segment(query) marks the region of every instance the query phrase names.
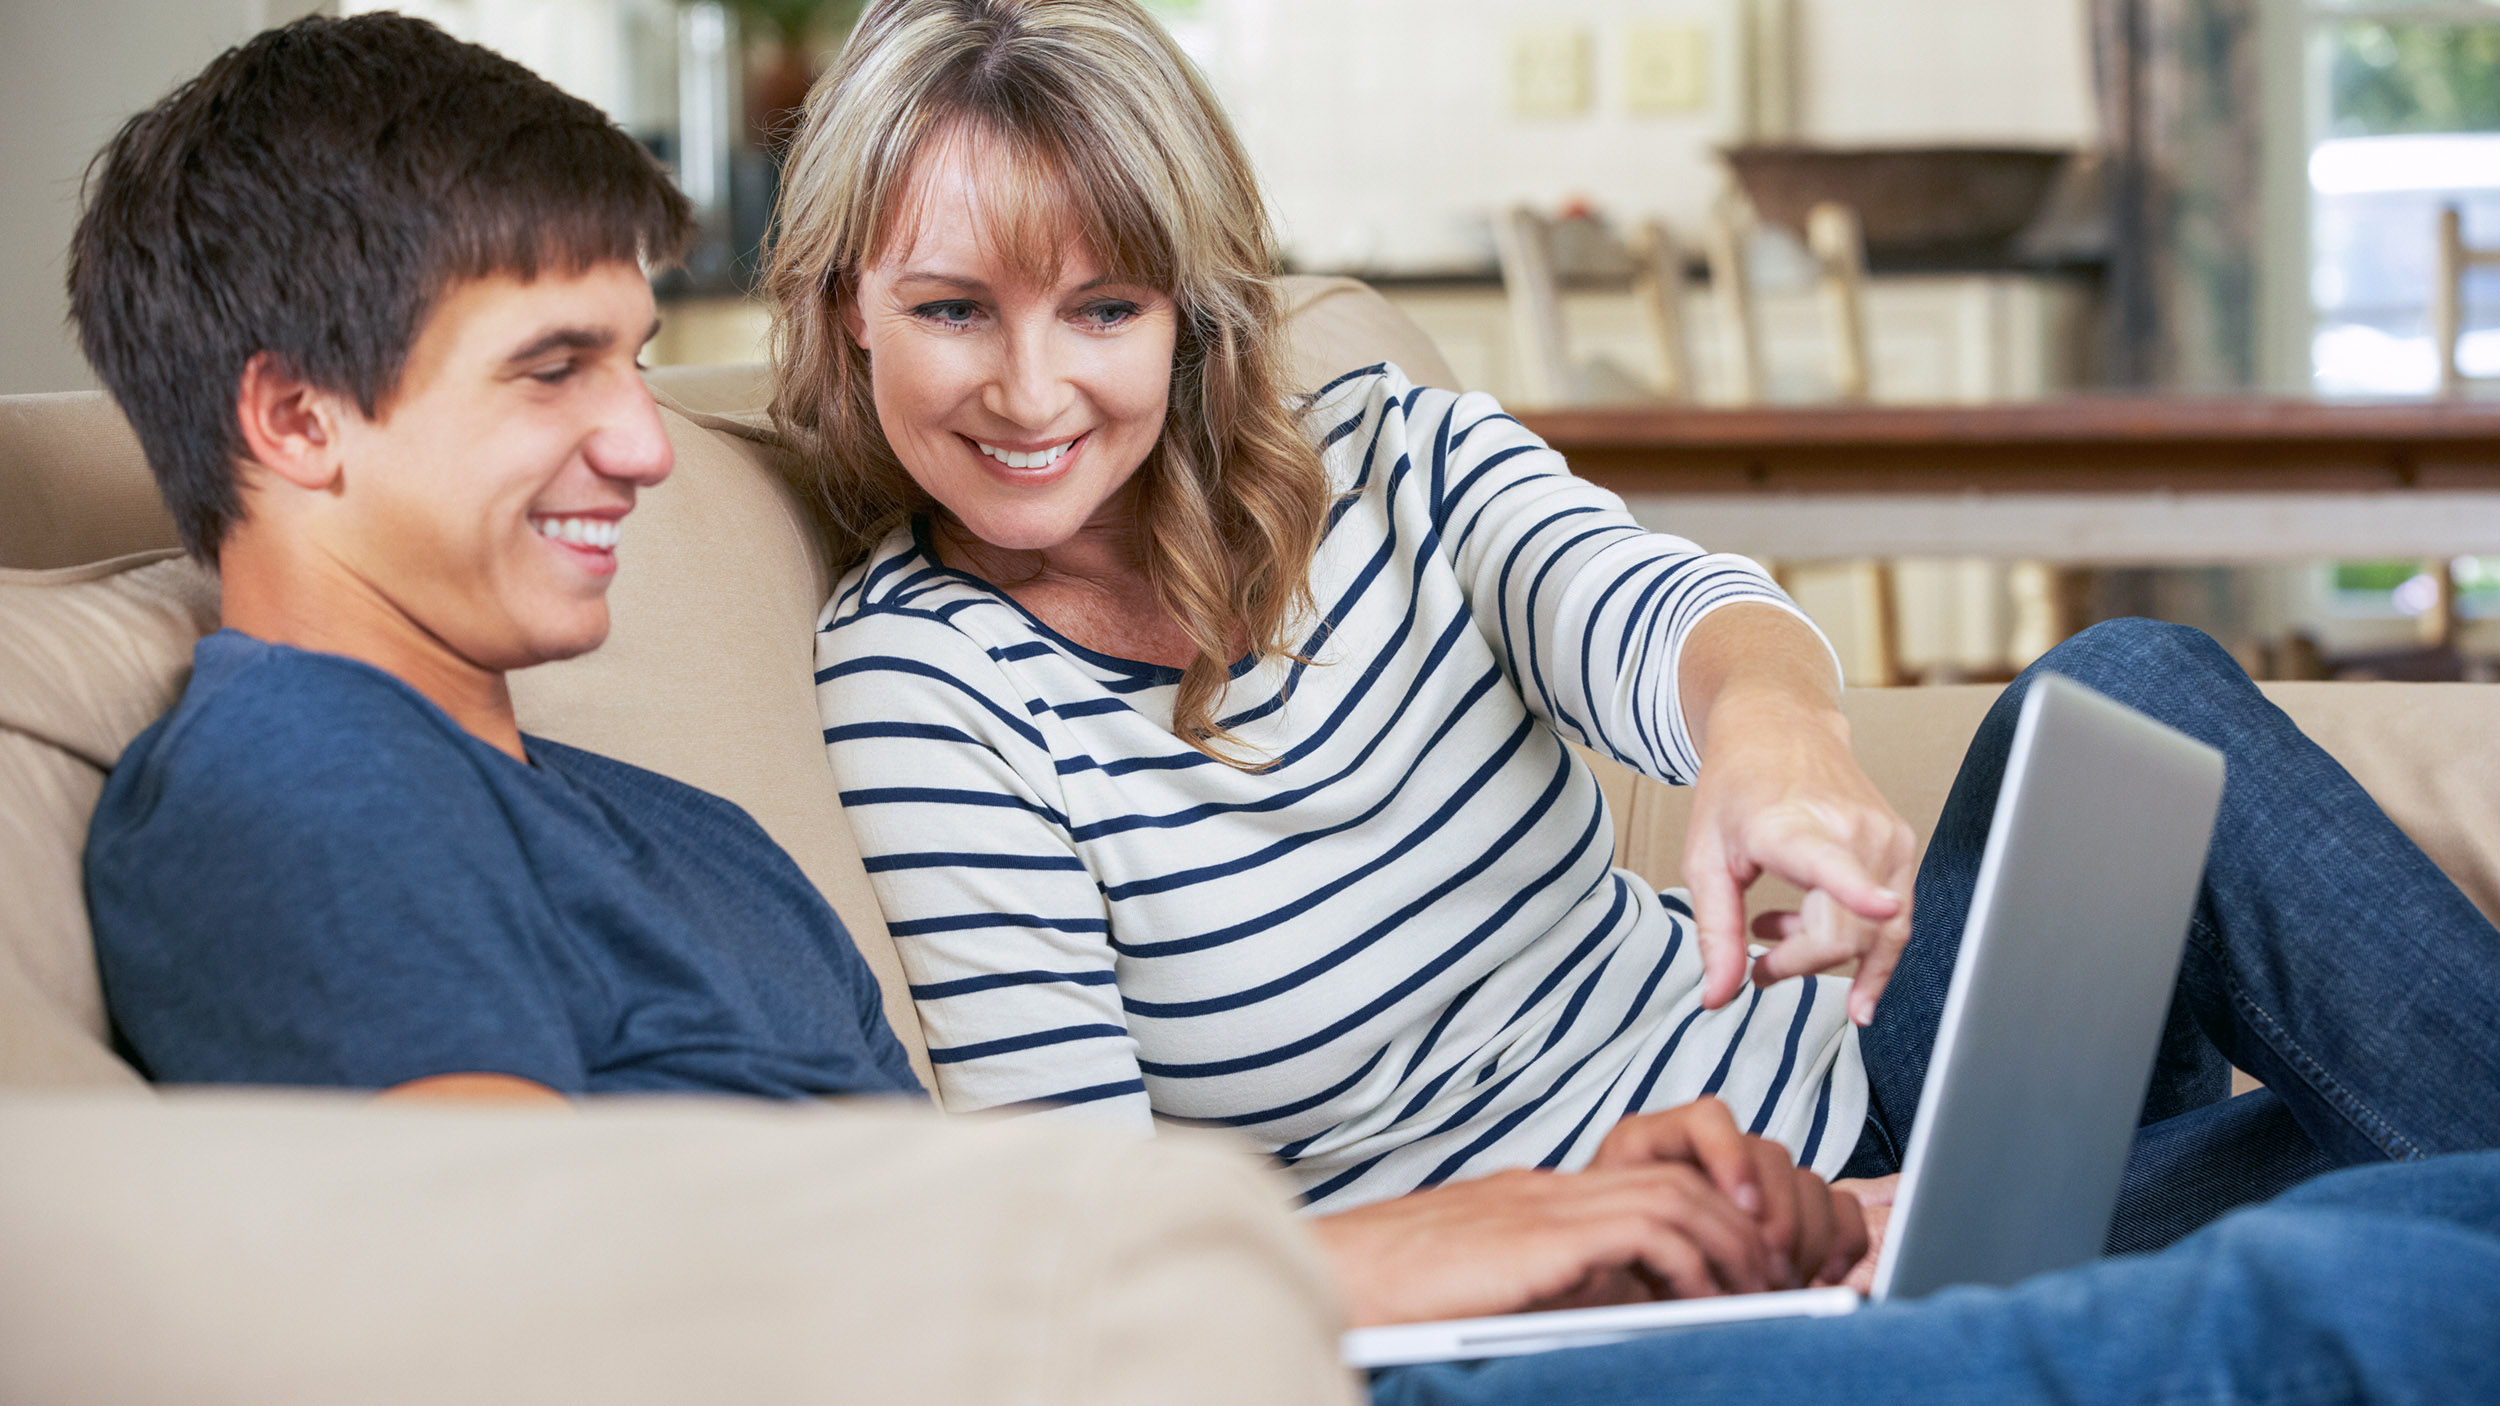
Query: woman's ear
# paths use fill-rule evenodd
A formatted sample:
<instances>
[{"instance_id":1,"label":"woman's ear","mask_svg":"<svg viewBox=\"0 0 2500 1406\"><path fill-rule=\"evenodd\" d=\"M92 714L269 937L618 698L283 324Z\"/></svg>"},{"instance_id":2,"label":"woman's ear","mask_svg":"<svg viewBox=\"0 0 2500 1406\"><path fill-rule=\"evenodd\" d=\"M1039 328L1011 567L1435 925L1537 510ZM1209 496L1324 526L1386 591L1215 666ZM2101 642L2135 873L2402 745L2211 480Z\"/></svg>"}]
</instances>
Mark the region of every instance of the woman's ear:
<instances>
[{"instance_id":1,"label":"woman's ear","mask_svg":"<svg viewBox=\"0 0 2500 1406\"><path fill-rule=\"evenodd\" d=\"M274 352L261 351L248 360L237 391L236 412L247 455L257 465L296 487L317 492L332 488L340 472L341 418L343 409L337 396L294 375Z\"/></svg>"},{"instance_id":2,"label":"woman's ear","mask_svg":"<svg viewBox=\"0 0 2500 1406\"><path fill-rule=\"evenodd\" d=\"M852 343L863 351L867 351L864 316L860 304L860 281L854 276L837 276L831 286L829 295L835 303L839 322Z\"/></svg>"}]
</instances>

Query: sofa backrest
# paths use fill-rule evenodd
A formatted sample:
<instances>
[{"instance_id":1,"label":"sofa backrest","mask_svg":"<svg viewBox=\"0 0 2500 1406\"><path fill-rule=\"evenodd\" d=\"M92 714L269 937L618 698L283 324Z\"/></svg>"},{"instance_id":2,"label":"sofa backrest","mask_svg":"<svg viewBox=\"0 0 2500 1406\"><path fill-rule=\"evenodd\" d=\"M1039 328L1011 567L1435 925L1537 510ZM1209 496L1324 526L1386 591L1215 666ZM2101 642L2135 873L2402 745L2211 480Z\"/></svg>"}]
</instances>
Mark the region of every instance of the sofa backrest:
<instances>
[{"instance_id":1,"label":"sofa backrest","mask_svg":"<svg viewBox=\"0 0 2500 1406\"><path fill-rule=\"evenodd\" d=\"M2350 773L2488 917L2500 924L2500 684L2263 683L2266 694ZM1845 701L1859 757L1870 777L1922 839L1931 834L1965 749L1999 690L1991 684L1940 688L1851 690ZM1651 783L1619 764L1591 756L1617 820L1618 862L1662 888L1677 883L1692 792ZM1795 907L1798 893L1784 882L1766 878L1747 895L1750 911Z\"/></svg>"},{"instance_id":2,"label":"sofa backrest","mask_svg":"<svg viewBox=\"0 0 2500 1406\"><path fill-rule=\"evenodd\" d=\"M589 656L515 674L512 692L525 730L656 770L737 801L792 855L845 920L884 988L888 1016L926 1079L926 1051L896 956L840 808L814 708L812 626L829 588L829 570L807 512L786 484L784 453L758 409L766 383L756 368L692 368L652 373L677 461L672 481L647 494L626 525L608 643ZM216 624L215 579L169 551L174 537L127 425L100 394L0 398L0 657L0 1085L135 1085L137 1076L110 1051L79 880L79 848L105 774L129 739L180 694L195 639ZM1349 279L1287 279L1289 349L1296 377L1313 386L1342 371L1387 358L1428 384L1450 373L1421 331L1375 292Z\"/></svg>"}]
</instances>

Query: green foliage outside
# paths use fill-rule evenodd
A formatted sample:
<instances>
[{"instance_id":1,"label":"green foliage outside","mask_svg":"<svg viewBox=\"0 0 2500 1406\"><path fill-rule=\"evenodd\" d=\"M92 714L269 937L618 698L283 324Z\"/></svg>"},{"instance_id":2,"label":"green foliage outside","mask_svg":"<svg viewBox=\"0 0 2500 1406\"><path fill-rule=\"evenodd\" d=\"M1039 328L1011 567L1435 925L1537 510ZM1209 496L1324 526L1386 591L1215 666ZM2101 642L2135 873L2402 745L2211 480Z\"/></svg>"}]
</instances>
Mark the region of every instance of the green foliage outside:
<instances>
[{"instance_id":1,"label":"green foliage outside","mask_svg":"<svg viewBox=\"0 0 2500 1406\"><path fill-rule=\"evenodd\" d=\"M2337 562L2332 569L2333 588L2338 595L2359 605L2368 597L2383 598L2424 570L2424 563L2411 559ZM2457 585L2460 609L2465 613L2479 616L2500 614L2500 557L2461 557L2450 566Z\"/></svg>"},{"instance_id":2,"label":"green foliage outside","mask_svg":"<svg viewBox=\"0 0 2500 1406\"><path fill-rule=\"evenodd\" d=\"M2332 135L2343 137L2422 133L2500 131L2500 7L2495 8L2495 23L2390 23L2351 20L2327 26Z\"/></svg>"},{"instance_id":3,"label":"green foliage outside","mask_svg":"<svg viewBox=\"0 0 2500 1406\"><path fill-rule=\"evenodd\" d=\"M727 0L728 8L790 50L802 49L812 31L833 39L847 34L865 6L865 0Z\"/></svg>"}]
</instances>

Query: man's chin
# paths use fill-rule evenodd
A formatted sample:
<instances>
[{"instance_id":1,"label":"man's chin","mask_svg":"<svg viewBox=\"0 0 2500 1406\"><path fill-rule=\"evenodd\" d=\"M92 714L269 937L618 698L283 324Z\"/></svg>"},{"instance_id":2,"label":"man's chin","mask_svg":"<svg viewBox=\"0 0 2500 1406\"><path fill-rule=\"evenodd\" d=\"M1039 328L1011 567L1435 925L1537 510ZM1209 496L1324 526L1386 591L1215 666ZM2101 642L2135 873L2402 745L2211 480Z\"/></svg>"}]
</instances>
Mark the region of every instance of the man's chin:
<instances>
[{"instance_id":1,"label":"man's chin","mask_svg":"<svg viewBox=\"0 0 2500 1406\"><path fill-rule=\"evenodd\" d=\"M610 631L609 615L603 600L596 611L581 611L573 618L558 622L545 622L525 632L513 651L512 661L501 665L503 672L513 672L532 667L576 658L594 651L604 643Z\"/></svg>"}]
</instances>

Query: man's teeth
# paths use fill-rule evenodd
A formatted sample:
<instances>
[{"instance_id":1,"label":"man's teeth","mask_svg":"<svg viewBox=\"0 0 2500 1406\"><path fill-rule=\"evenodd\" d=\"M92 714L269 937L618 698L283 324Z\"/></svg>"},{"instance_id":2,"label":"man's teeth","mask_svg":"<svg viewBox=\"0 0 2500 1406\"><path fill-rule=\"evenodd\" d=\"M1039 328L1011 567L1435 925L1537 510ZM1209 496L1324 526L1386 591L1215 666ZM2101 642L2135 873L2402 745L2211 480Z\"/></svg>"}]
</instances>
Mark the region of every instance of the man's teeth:
<instances>
[{"instance_id":1,"label":"man's teeth","mask_svg":"<svg viewBox=\"0 0 2500 1406\"><path fill-rule=\"evenodd\" d=\"M1028 453L1002 449L975 441L981 453L998 460L1011 469L1024 469L1045 467L1056 462L1067 453L1075 441L1071 440L1040 451Z\"/></svg>"},{"instance_id":2,"label":"man's teeth","mask_svg":"<svg viewBox=\"0 0 2500 1406\"><path fill-rule=\"evenodd\" d=\"M621 537L621 522L612 519L580 517L540 517L531 519L531 525L542 536L565 543L599 549L613 549Z\"/></svg>"}]
</instances>

